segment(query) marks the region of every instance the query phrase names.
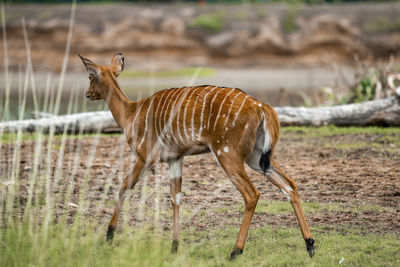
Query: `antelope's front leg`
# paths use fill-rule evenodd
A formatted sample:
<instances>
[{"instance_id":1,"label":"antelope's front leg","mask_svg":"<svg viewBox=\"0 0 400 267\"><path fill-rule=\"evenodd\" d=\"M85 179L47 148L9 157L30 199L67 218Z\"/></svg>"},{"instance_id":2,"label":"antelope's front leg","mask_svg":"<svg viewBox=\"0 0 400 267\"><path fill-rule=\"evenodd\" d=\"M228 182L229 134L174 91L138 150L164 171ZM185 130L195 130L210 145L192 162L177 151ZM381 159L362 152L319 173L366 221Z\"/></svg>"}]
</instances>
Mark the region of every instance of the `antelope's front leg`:
<instances>
[{"instance_id":1,"label":"antelope's front leg","mask_svg":"<svg viewBox=\"0 0 400 267\"><path fill-rule=\"evenodd\" d=\"M178 249L179 241L179 208L181 196L182 174L182 159L169 163L170 183L171 202L173 209L173 240L171 250L172 253L176 253Z\"/></svg>"},{"instance_id":2,"label":"antelope's front leg","mask_svg":"<svg viewBox=\"0 0 400 267\"><path fill-rule=\"evenodd\" d=\"M113 239L114 233L121 210L125 197L125 191L129 188L133 188L133 186L137 183L139 179L145 172L145 164L139 159L137 159L134 164L132 173L125 176L122 183L120 188L118 201L113 213L112 218L108 227L107 236L107 240L110 241Z\"/></svg>"}]
</instances>

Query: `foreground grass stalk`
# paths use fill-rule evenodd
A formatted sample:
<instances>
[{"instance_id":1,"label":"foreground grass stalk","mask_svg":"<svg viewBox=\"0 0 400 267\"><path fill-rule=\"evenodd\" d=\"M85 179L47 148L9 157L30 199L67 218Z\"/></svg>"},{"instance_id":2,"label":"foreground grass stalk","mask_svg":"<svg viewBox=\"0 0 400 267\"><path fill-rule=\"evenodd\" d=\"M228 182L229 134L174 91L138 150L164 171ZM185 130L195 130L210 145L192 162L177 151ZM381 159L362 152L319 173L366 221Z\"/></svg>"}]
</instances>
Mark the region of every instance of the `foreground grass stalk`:
<instances>
[{"instance_id":1,"label":"foreground grass stalk","mask_svg":"<svg viewBox=\"0 0 400 267\"><path fill-rule=\"evenodd\" d=\"M5 80L4 78L5 92L5 97L3 111L3 120L8 120L9 116L9 105L10 87L9 72L8 51L7 41L6 26L6 16L5 11L4 4L5 3L1 2L1 8L0 6L1 12L2 36L3 38L3 49L4 55L3 59L4 69L4 74Z\"/></svg>"},{"instance_id":2,"label":"foreground grass stalk","mask_svg":"<svg viewBox=\"0 0 400 267\"><path fill-rule=\"evenodd\" d=\"M58 115L64 84L65 74L66 72L69 55L72 37L72 34L75 20L76 6L76 0L73 0L71 8L71 14L69 24L69 29L67 38L67 42L65 50L64 59L62 64L62 68L59 82L57 92L57 96L55 100L55 108L53 112L53 114Z\"/></svg>"}]
</instances>

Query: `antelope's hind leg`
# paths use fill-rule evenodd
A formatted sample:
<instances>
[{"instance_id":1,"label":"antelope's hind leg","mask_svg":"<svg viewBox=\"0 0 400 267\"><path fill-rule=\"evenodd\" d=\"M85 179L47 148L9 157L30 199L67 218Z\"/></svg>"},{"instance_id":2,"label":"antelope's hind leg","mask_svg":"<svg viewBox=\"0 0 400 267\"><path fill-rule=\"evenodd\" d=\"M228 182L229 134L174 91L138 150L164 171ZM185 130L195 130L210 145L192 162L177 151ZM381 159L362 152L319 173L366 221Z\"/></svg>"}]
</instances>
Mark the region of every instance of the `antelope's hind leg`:
<instances>
[{"instance_id":1,"label":"antelope's hind leg","mask_svg":"<svg viewBox=\"0 0 400 267\"><path fill-rule=\"evenodd\" d=\"M178 249L179 243L179 209L181 196L182 176L182 159L178 159L178 160L170 162L169 165L170 184L171 202L173 209L173 238L171 250L172 253L176 253Z\"/></svg>"},{"instance_id":2,"label":"antelope's hind leg","mask_svg":"<svg viewBox=\"0 0 400 267\"><path fill-rule=\"evenodd\" d=\"M107 233L106 237L107 241L111 241L113 238L117 223L121 210L125 197L125 193L128 188L133 188L134 186L143 175L143 174L147 171L145 170L150 168L145 168L145 163L143 162L139 159L137 159L134 164L133 168L132 173L126 175L120 187L118 201L114 210L111 220L109 224Z\"/></svg>"},{"instance_id":3,"label":"antelope's hind leg","mask_svg":"<svg viewBox=\"0 0 400 267\"><path fill-rule=\"evenodd\" d=\"M237 239L235 246L231 254L231 260L235 259L238 255L242 254L249 230L254 212L260 196L259 192L253 184L245 171L243 161L240 156L236 155L233 153L229 154L224 152L220 155L214 153L217 161L221 166L227 174L229 178L242 195L244 199L245 205L244 213L242 222Z\"/></svg>"},{"instance_id":4,"label":"antelope's hind leg","mask_svg":"<svg viewBox=\"0 0 400 267\"><path fill-rule=\"evenodd\" d=\"M286 196L290 202L293 208L300 226L301 231L306 244L307 250L311 258L315 254L314 241L304 215L297 191L296 186L293 180L288 177L276 164L273 159L271 161L272 165L267 174L270 181L279 188Z\"/></svg>"}]
</instances>

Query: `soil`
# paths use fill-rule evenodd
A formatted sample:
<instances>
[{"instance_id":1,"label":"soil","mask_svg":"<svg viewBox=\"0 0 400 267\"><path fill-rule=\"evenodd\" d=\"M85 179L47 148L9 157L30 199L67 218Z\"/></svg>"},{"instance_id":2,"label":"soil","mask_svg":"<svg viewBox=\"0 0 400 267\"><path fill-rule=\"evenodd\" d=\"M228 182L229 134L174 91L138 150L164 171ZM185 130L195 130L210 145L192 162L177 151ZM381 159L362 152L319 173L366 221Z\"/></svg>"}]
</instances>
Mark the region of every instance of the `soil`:
<instances>
[{"instance_id":1,"label":"soil","mask_svg":"<svg viewBox=\"0 0 400 267\"><path fill-rule=\"evenodd\" d=\"M384 142L378 147L370 145L353 148L350 144L358 142L373 143L383 136L375 134L344 134L332 136L308 137L301 132L286 132L281 139L275 153L276 160L287 174L295 180L302 202L336 203L354 209L348 209L305 214L311 227L321 227L327 230L352 229L364 233L389 233L400 234L400 149L397 143ZM39 173L45 174L37 178L33 203L40 200L40 188L45 188L47 181L39 179L50 172L51 182L51 192L50 196L55 204L55 221L64 214L69 222L73 221L77 210L82 210L85 218L99 224L105 230L117 199L119 183L128 171L131 160L129 149L123 136L103 136L98 139L91 137L68 139L64 151L61 168L56 168L60 153L60 141L55 141L51 150L51 168L46 168L47 140L42 147ZM228 225L239 226L241 221L243 201L240 194L229 180L210 154L185 157L183 173L183 185L181 209L181 228L193 227L198 230L212 228L223 228ZM159 220L159 227L165 230L171 229L172 221L169 194L169 182L167 164L157 164L155 168L137 184L133 190L127 192L122 220L132 225ZM24 141L21 146L19 202L22 208L21 215L28 198L29 183L28 179L34 171L33 158L36 144L32 141ZM294 213L282 214L273 214L256 211L251 227L262 227L268 225L275 227L298 227ZM271 201L286 201L286 197L263 176L247 168L252 181L261 193L260 200L267 204ZM10 171L16 144L3 144L1 148L0 175L5 178ZM356 210L362 206L372 206L377 208ZM349 144L349 148L339 148L337 144ZM71 198L67 197L69 189L71 193Z\"/></svg>"},{"instance_id":2,"label":"soil","mask_svg":"<svg viewBox=\"0 0 400 267\"><path fill-rule=\"evenodd\" d=\"M82 54L101 64L108 63L110 55L122 51L134 69L167 69L198 65L234 67L277 66L312 66L344 64L354 64L354 58L367 60L372 59L386 61L392 56L399 61L399 26L396 22L400 8L397 3L367 4L317 5L291 6L275 4L239 5L210 5L202 6L183 4L118 4L94 5L78 4L72 34L68 69L79 71L83 70L77 55ZM60 72L65 52L71 13L71 5L62 5L30 4L24 5L12 4L5 5L9 64L11 69L17 72L26 61L27 54L22 25L25 23L30 44L32 62L35 70Z\"/></svg>"}]
</instances>

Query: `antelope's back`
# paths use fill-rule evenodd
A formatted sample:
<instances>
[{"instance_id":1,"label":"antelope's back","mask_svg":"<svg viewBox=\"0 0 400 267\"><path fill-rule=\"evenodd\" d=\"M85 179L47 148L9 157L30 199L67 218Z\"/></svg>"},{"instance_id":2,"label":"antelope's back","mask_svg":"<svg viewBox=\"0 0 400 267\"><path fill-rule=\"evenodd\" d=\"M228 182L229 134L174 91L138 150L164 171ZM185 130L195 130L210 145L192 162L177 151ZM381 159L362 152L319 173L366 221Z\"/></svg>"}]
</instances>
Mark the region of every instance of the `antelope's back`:
<instances>
[{"instance_id":1,"label":"antelope's back","mask_svg":"<svg viewBox=\"0 0 400 267\"><path fill-rule=\"evenodd\" d=\"M257 128L262 118L261 110L266 106L239 89L204 85L205 86L174 88L163 90L155 94L151 97L147 99L149 108L151 108L153 126L157 134L163 138L168 138L176 142L187 144L205 141L211 136L218 135L222 138L237 131L237 129L245 130Z\"/></svg>"}]
</instances>

